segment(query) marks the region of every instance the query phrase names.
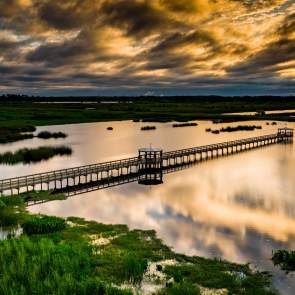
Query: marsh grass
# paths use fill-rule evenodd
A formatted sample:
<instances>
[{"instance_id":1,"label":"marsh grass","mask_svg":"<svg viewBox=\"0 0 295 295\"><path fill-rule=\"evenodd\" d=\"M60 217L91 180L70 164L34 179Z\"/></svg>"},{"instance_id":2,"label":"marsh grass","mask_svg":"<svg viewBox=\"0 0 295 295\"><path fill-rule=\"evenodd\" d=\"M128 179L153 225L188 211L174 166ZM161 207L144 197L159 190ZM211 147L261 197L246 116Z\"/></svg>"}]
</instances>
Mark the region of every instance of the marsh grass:
<instances>
[{"instance_id":1,"label":"marsh grass","mask_svg":"<svg viewBox=\"0 0 295 295\"><path fill-rule=\"evenodd\" d=\"M32 216L22 225L24 233L28 235L39 234L46 234L61 231L65 229L66 225L65 220L61 218L53 216L49 216L35 215L36 216Z\"/></svg>"},{"instance_id":2,"label":"marsh grass","mask_svg":"<svg viewBox=\"0 0 295 295\"><path fill-rule=\"evenodd\" d=\"M245 131L252 131L256 129L262 129L262 126L250 125L239 125L235 127L230 127L230 126L223 128L220 129L220 132L228 132Z\"/></svg>"},{"instance_id":3,"label":"marsh grass","mask_svg":"<svg viewBox=\"0 0 295 295\"><path fill-rule=\"evenodd\" d=\"M162 289L159 294L168 294L181 295L199 294L200 286L211 288L226 288L229 294L249 294L268 295L276 293L270 289L270 277L267 273L251 271L248 265L240 265L218 260L212 260L199 257L191 257L175 253L157 237L155 231L131 230L125 225L117 225L103 224L75 217L71 217L66 220L56 217L31 215L25 211L24 201L48 196L45 192L41 192L40 196L25 194L19 196L5 197L0 198L0 206L7 209L23 210L24 218L18 223L24 228L24 234L18 238L11 238L0 242L0 294L8 295L47 294L120 295L135 294L130 291L115 287L130 284L138 288L147 270L148 262L158 262L169 259L177 261L176 265L164 266L160 270L166 274L167 279L173 278L172 282ZM92 236L110 238L108 244L98 245L92 243Z\"/></svg>"},{"instance_id":4,"label":"marsh grass","mask_svg":"<svg viewBox=\"0 0 295 295\"><path fill-rule=\"evenodd\" d=\"M37 134L37 137L42 139L46 139L55 138L53 139L62 138L66 138L67 136L68 135L62 132L52 132L54 133L47 131L41 131L41 132Z\"/></svg>"},{"instance_id":5,"label":"marsh grass","mask_svg":"<svg viewBox=\"0 0 295 295\"><path fill-rule=\"evenodd\" d=\"M169 285L168 287L164 289L159 292L159 295L201 295L199 286L190 282L184 281L182 281L182 282Z\"/></svg>"},{"instance_id":6,"label":"marsh grass","mask_svg":"<svg viewBox=\"0 0 295 295\"><path fill-rule=\"evenodd\" d=\"M13 294L20 294L24 295L29 294L61 294L80 294L91 295L95 294L108 295L124 295L131 294L130 292L117 289L112 287L108 284L101 281L93 274L95 269L92 261L93 257L91 248L86 242L72 243L55 243L52 239L44 238L31 240L29 237L24 236L18 239L10 239L0 243L0 293L4 295Z\"/></svg>"},{"instance_id":7,"label":"marsh grass","mask_svg":"<svg viewBox=\"0 0 295 295\"><path fill-rule=\"evenodd\" d=\"M280 266L281 269L287 272L295 271L295 251L279 250L275 252L272 257L272 260L274 264Z\"/></svg>"},{"instance_id":8,"label":"marsh grass","mask_svg":"<svg viewBox=\"0 0 295 295\"><path fill-rule=\"evenodd\" d=\"M43 160L47 160L53 157L59 155L57 156L71 155L73 150L69 147L63 146L52 147L48 147L44 146L46 147L41 147L33 149L26 149L28 148L21 149L13 153L12 152L8 152L1 154L0 155L0 164L16 165L17 164L21 163L26 164L39 162Z\"/></svg>"},{"instance_id":9,"label":"marsh grass","mask_svg":"<svg viewBox=\"0 0 295 295\"><path fill-rule=\"evenodd\" d=\"M142 129L140 130L145 131L156 130L156 127L154 126L144 126L140 128Z\"/></svg>"},{"instance_id":10,"label":"marsh grass","mask_svg":"<svg viewBox=\"0 0 295 295\"><path fill-rule=\"evenodd\" d=\"M31 133L37 129L33 126L18 126L20 127L14 126L16 127L0 127L0 144L14 142L27 139L30 139L34 137L35 136Z\"/></svg>"}]
</instances>

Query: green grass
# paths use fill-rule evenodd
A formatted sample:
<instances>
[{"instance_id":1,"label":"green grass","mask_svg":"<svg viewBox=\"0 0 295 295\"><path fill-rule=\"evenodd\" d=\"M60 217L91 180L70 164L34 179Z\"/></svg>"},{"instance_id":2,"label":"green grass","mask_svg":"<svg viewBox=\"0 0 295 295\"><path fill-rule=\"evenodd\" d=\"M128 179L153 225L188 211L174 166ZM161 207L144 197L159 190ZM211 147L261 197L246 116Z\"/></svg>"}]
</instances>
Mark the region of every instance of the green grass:
<instances>
[{"instance_id":1,"label":"green grass","mask_svg":"<svg viewBox=\"0 0 295 295\"><path fill-rule=\"evenodd\" d=\"M37 216L32 216L22 224L23 231L28 235L41 234L46 234L64 230L66 226L65 221L64 219L57 217L53 216L49 216L35 215Z\"/></svg>"},{"instance_id":2,"label":"green grass","mask_svg":"<svg viewBox=\"0 0 295 295\"><path fill-rule=\"evenodd\" d=\"M286 270L284 271L289 272L295 271L295 251L279 250L273 254L272 260L274 264L280 266L282 270Z\"/></svg>"},{"instance_id":3,"label":"green grass","mask_svg":"<svg viewBox=\"0 0 295 295\"><path fill-rule=\"evenodd\" d=\"M163 290L162 289L159 293L159 295L197 295L201 294L199 286L190 282L184 281L182 281L182 282L169 285L168 287Z\"/></svg>"},{"instance_id":4,"label":"green grass","mask_svg":"<svg viewBox=\"0 0 295 295\"><path fill-rule=\"evenodd\" d=\"M41 147L33 149L26 149L28 148L21 149L13 153L12 152L8 152L1 154L0 155L0 164L2 164L15 165L20 163L27 164L32 163L39 162L43 160L47 160L55 156L71 155L73 153L72 152L71 148L64 146L59 146L55 147Z\"/></svg>"},{"instance_id":5,"label":"green grass","mask_svg":"<svg viewBox=\"0 0 295 295\"><path fill-rule=\"evenodd\" d=\"M200 294L200 287L219 289L217 288L226 288L230 294L259 294L264 295L277 293L271 289L270 274L252 271L248 265L241 265L219 260L214 260L197 257L192 257L175 253L158 238L155 231L129 230L126 225L107 225L75 217L71 217L66 220L56 217L33 215L26 212L24 205L26 200L49 198L50 193L40 192L33 194L23 194L19 196L5 197L0 197L0 207L15 209L22 212L23 218L18 220L18 225L23 227L24 233L21 237L8 239L0 242L0 294L25 294L89 294L122 295L133 294L130 290L124 290L119 287L127 284L139 288L146 271L150 262L154 262L159 265L162 260L173 259L178 262L174 265L157 267L158 271L165 273L167 277L167 284L162 286L159 295L169 294L176 295ZM109 239L109 243L99 245L95 243L96 238L104 238Z\"/></svg>"},{"instance_id":6,"label":"green grass","mask_svg":"<svg viewBox=\"0 0 295 295\"><path fill-rule=\"evenodd\" d=\"M131 293L127 291L123 291L113 287L109 283L105 283L99 280L93 273L95 270L95 264L92 249L86 241L77 243L57 243L49 238L31 239L25 236L18 239L10 239L0 243L0 293L4 295L17 294L21 295L42 294L58 294L62 295L71 294L83 294L87 295L100 294L119 294L126 295Z\"/></svg>"},{"instance_id":7,"label":"green grass","mask_svg":"<svg viewBox=\"0 0 295 295\"><path fill-rule=\"evenodd\" d=\"M199 119L204 120L214 120L217 122L228 122L248 120L295 121L289 114L275 114L267 115L262 111L284 109L295 109L295 102L294 98L281 98L267 97L263 98L239 97L162 97L128 98L128 100L133 100L132 104L124 102L124 99L118 98L119 103L115 104L96 103L95 104L85 101L85 103L52 103L46 104L34 103L29 100L25 102L20 99L10 102L6 99L0 103L0 126L23 126L28 125L39 126L75 123L110 121L131 120L149 122L166 122L173 121L186 122ZM223 115L223 113L230 112L250 112L259 112L259 115L252 116L242 115ZM99 101L99 99L93 98L89 98L90 101ZM79 100L79 98L73 98L69 100ZM62 98L63 102L67 99ZM57 97L52 100L58 100Z\"/></svg>"}]
</instances>

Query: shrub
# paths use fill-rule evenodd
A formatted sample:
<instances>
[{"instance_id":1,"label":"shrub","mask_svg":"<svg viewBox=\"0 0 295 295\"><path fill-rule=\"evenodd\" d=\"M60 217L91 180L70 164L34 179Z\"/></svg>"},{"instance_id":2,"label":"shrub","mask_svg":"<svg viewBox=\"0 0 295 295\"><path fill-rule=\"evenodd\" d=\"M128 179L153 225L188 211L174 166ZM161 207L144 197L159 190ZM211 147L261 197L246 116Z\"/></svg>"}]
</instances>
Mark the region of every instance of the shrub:
<instances>
[{"instance_id":1,"label":"shrub","mask_svg":"<svg viewBox=\"0 0 295 295\"><path fill-rule=\"evenodd\" d=\"M43 216L39 215L41 216L33 216L28 219L23 225L23 232L29 235L38 234L44 234L56 232L65 229L66 224L64 219L58 217L50 216Z\"/></svg>"},{"instance_id":2,"label":"shrub","mask_svg":"<svg viewBox=\"0 0 295 295\"><path fill-rule=\"evenodd\" d=\"M55 243L51 240L47 238L37 239L32 240L28 237L24 236L17 239L11 239L0 242L0 294L7 294L26 295L37 294L41 295L50 294L69 294L98 295L131 295L132 293L124 290L120 290L98 279L95 275L95 268L91 248L83 243L75 243L71 244L61 243Z\"/></svg>"}]
</instances>

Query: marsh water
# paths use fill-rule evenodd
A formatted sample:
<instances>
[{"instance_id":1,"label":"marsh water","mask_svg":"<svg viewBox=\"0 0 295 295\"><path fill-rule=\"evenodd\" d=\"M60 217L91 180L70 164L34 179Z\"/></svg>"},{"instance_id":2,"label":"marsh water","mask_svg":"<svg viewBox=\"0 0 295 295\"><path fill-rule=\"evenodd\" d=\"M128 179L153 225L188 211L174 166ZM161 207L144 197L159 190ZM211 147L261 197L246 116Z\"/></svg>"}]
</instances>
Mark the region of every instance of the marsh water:
<instances>
[{"instance_id":1,"label":"marsh water","mask_svg":"<svg viewBox=\"0 0 295 295\"><path fill-rule=\"evenodd\" d=\"M274 284L282 294L295 294L295 277L291 274L286 274L272 265L271 258L273 250L284 248L295 249L295 149L292 144L286 145L278 144L200 163L190 168L169 174L164 176L164 183L158 186L148 187L132 183L75 196L63 201L56 201L30 207L31 212L62 216L77 216L105 223L116 223L127 224L130 228L153 229L157 231L159 237L176 251L192 255L221 258L240 263L251 263L253 268L271 271L274 275ZM73 148L73 154L69 157L57 157L45 162L32 165L0 166L0 178L5 178L118 159L137 155L138 148L152 146L162 148L166 151L273 133L280 127L295 127L295 123L280 123L276 126L259 121L247 122L248 125L262 125L262 130L214 134L206 132L207 128L217 129L228 126L235 126L242 123L221 124L215 125L210 122L198 121L198 127L172 128L172 123L160 124L124 122L115 122L41 127L36 130L64 131L69 135L67 139L48 140L35 139L0 146L0 152L13 151L25 147L36 147L46 145L67 145ZM143 125L154 125L158 128L153 131L140 131ZM106 129L110 126L114 127L113 132Z\"/></svg>"}]
</instances>

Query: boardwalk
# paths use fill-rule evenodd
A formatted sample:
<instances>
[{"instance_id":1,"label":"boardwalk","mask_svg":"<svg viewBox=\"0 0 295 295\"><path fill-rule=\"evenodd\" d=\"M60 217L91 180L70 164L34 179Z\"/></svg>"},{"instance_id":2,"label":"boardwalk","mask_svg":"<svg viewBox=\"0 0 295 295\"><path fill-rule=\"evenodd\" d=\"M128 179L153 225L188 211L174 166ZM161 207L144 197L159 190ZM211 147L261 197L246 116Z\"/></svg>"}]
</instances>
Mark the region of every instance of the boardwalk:
<instances>
[{"instance_id":1,"label":"boardwalk","mask_svg":"<svg viewBox=\"0 0 295 295\"><path fill-rule=\"evenodd\" d=\"M137 180L143 184L154 183L161 183L162 174L175 169L179 166L213 158L232 154L272 144L293 142L293 129L286 128L278 129L278 133L238 140L214 144L179 150L167 152L163 152L158 149L144 149L140 150L139 156L120 160L60 170L14 178L0 180L0 193L5 195L18 193L34 190L62 190L66 188L85 187L96 184L101 188Z\"/></svg>"}]
</instances>

